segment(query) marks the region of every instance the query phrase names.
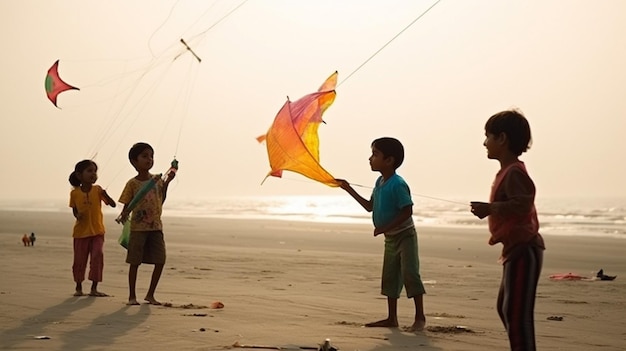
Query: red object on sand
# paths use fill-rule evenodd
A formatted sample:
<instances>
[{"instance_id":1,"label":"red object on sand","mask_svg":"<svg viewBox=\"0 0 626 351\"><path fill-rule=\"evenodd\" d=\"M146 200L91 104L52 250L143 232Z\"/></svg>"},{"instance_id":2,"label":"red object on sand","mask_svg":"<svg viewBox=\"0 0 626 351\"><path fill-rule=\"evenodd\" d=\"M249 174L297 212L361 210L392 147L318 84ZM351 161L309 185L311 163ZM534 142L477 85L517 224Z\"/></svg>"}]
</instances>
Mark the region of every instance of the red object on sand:
<instances>
[{"instance_id":1,"label":"red object on sand","mask_svg":"<svg viewBox=\"0 0 626 351\"><path fill-rule=\"evenodd\" d=\"M577 280L588 279L590 278L571 273L562 273L558 274L551 275L548 277L552 280Z\"/></svg>"}]
</instances>

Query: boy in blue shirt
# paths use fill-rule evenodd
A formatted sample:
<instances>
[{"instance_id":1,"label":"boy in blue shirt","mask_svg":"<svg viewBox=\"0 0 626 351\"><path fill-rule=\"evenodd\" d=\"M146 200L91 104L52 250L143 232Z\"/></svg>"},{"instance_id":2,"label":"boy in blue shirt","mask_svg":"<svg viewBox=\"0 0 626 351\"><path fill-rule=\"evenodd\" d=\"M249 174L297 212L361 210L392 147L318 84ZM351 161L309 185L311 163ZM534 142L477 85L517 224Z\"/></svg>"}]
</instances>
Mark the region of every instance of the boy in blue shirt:
<instances>
[{"instance_id":1,"label":"boy in blue shirt","mask_svg":"<svg viewBox=\"0 0 626 351\"><path fill-rule=\"evenodd\" d=\"M415 308L415 320L409 331L418 331L423 330L426 322L423 307L423 297L425 290L419 272L419 263L417 239L417 235L412 217L412 202L410 190L406 182L395 171L404 161L404 149L401 143L395 138L383 137L373 141L371 145L372 154L369 159L371 170L380 172L381 176L377 180L371 196L368 200L359 195L346 180L337 179L342 189L346 190L366 211L373 212L374 236L385 234L385 244L383 268L381 282L381 294L387 296L388 308L388 317L382 320L366 324L365 327L398 327L397 308L397 301L404 285L408 298L414 298Z\"/></svg>"}]
</instances>

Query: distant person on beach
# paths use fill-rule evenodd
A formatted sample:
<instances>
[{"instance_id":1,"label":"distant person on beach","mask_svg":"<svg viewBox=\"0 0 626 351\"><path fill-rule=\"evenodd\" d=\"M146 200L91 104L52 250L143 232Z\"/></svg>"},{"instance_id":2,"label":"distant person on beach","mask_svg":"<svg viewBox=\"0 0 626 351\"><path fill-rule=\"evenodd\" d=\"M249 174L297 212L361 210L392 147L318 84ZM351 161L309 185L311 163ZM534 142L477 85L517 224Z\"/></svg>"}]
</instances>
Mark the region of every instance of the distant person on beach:
<instances>
[{"instance_id":1,"label":"distant person on beach","mask_svg":"<svg viewBox=\"0 0 626 351\"><path fill-rule=\"evenodd\" d=\"M98 168L95 162L91 160L82 160L75 165L75 170L69 174L69 183L75 188L71 189L69 204L76 219L73 231L73 240L74 256L72 269L74 280L76 284L74 296L84 296L82 284L84 280L88 259L90 268L88 278L92 283L89 296L100 297L108 295L97 290L98 283L103 280L104 256L103 250L105 230L101 202L112 207L116 206L115 201L100 186L96 185ZM34 233L30 235L34 238Z\"/></svg>"},{"instance_id":2,"label":"distant person on beach","mask_svg":"<svg viewBox=\"0 0 626 351\"><path fill-rule=\"evenodd\" d=\"M484 145L487 150L487 158L499 160L500 168L492 185L489 202L471 202L471 212L481 220L487 216L490 234L489 245L503 244L500 261L503 265L503 272L497 300L497 309L508 335L511 350L528 351L535 350L534 309L536 290L542 266L543 254L545 247L543 239L538 231L539 225L534 202L536 192L535 186L526 169L525 164L517 158L531 146L531 131L528 121L518 110L506 110L491 116L485 124L485 138Z\"/></svg>"},{"instance_id":3,"label":"distant person on beach","mask_svg":"<svg viewBox=\"0 0 626 351\"><path fill-rule=\"evenodd\" d=\"M31 244L30 238L29 238L28 234L24 234L22 238L23 245L26 246L30 246Z\"/></svg>"},{"instance_id":4,"label":"distant person on beach","mask_svg":"<svg viewBox=\"0 0 626 351\"><path fill-rule=\"evenodd\" d=\"M151 304L162 305L154 296L166 259L166 249L161 218L162 206L166 198L168 185L175 176L175 172L168 172L165 181L158 175L151 174L149 170L153 167L154 150L149 144L141 142L133 145L129 151L128 158L138 174L127 182L118 201L125 205L120 215L120 221L124 224L132 212L130 220L130 234L126 262L130 264L129 273L129 294L128 305L139 305L136 296L136 284L138 267L141 263L154 264L154 266L149 289L144 300ZM141 199L134 208L129 209L129 205L145 184L151 180L155 182L155 186L148 191Z\"/></svg>"},{"instance_id":5,"label":"distant person on beach","mask_svg":"<svg viewBox=\"0 0 626 351\"><path fill-rule=\"evenodd\" d=\"M34 232L31 232L29 239L31 247L32 246L34 246L36 239Z\"/></svg>"},{"instance_id":6,"label":"distant person on beach","mask_svg":"<svg viewBox=\"0 0 626 351\"><path fill-rule=\"evenodd\" d=\"M398 327L397 308L397 303L404 285L408 299L413 297L415 306L415 316L413 325L409 328L410 332L423 330L426 322L423 306L423 297L425 290L419 272L419 263L417 233L412 218L412 208L413 204L409 187L402 177L396 173L396 169L404 162L404 149L401 143L393 138L384 137L374 140L371 145L372 154L369 159L371 170L380 172L381 176L377 179L369 201L356 192L346 180L337 179L342 189L346 190L365 210L372 213L374 227L374 237L384 233L384 257L381 284L381 294L387 296L388 312L388 317L382 320L366 324L365 327Z\"/></svg>"}]
</instances>

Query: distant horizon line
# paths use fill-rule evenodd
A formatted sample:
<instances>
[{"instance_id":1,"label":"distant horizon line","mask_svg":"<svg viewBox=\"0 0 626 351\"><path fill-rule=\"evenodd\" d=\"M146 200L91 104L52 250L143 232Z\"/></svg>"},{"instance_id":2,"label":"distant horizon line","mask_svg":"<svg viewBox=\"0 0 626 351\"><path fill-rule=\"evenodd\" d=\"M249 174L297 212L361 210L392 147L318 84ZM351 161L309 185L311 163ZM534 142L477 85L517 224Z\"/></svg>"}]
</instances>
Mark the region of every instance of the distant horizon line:
<instances>
[{"instance_id":1,"label":"distant horizon line","mask_svg":"<svg viewBox=\"0 0 626 351\"><path fill-rule=\"evenodd\" d=\"M344 197L348 194L289 194L267 195L226 195L204 196L189 196L176 199L178 200L205 200L227 198L233 199L240 198L281 198L304 197ZM544 196L538 195L535 199L548 199L553 200L564 199L607 199L626 200L626 195L587 195L550 195ZM60 196L56 197L50 196L45 196L41 197L0 197L0 202L16 201L30 201L65 200L67 197ZM457 200L461 198L467 198L472 196L436 196L414 194L413 198L437 201L452 200ZM168 198L172 198L177 195L169 194Z\"/></svg>"}]
</instances>

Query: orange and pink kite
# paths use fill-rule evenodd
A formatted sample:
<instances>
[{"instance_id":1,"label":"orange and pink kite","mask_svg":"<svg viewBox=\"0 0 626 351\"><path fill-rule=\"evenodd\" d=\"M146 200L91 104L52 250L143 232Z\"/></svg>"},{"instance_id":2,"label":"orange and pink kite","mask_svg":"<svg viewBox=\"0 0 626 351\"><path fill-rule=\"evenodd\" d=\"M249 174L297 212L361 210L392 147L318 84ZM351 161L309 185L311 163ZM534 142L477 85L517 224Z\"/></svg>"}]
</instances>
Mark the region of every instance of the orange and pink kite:
<instances>
[{"instance_id":1,"label":"orange and pink kite","mask_svg":"<svg viewBox=\"0 0 626 351\"><path fill-rule=\"evenodd\" d=\"M284 170L295 172L311 179L336 188L339 184L332 175L320 165L318 127L323 121L322 117L327 108L333 103L336 96L335 88L337 84L338 72L333 72L316 92L309 94L293 102L288 99L277 114L271 127L265 135L257 137L258 142L265 141L271 170L264 179L270 176L281 177Z\"/></svg>"}]
</instances>

